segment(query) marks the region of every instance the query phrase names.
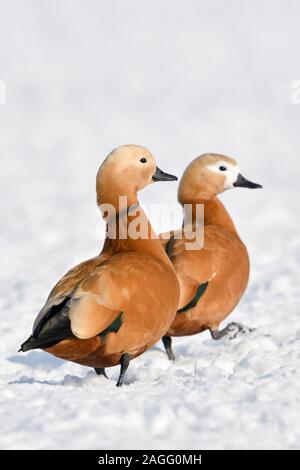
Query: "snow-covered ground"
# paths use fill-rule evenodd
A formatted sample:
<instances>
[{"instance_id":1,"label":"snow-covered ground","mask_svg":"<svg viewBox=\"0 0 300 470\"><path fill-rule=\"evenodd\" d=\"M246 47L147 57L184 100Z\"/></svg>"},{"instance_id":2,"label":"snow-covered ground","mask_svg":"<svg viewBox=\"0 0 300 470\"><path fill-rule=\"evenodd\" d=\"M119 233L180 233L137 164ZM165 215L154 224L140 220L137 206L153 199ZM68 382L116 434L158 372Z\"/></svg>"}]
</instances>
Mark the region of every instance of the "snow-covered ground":
<instances>
[{"instance_id":1,"label":"snow-covered ground","mask_svg":"<svg viewBox=\"0 0 300 470\"><path fill-rule=\"evenodd\" d=\"M0 153L1 157L0 244L1 275L0 292L0 448L67 448L209 448L234 449L257 448L299 448L300 436L300 227L299 192L300 106L291 103L291 83L299 78L299 1L171 1L151 2L136 0L106 2L71 0L0 0L0 79L7 84L7 104L0 104ZM237 158L245 176L264 185L261 191L237 190L226 193L222 198L229 209L249 250L252 263L251 281L244 299L231 318L258 329L252 335L229 341L212 342L208 334L174 340L175 365L168 362L160 344L131 363L123 389L115 388L117 368L108 370L111 380L99 379L92 370L58 360L40 351L18 354L19 345L30 332L33 321L53 284L74 264L100 251L103 229L95 202L95 173L104 156L115 146L130 142L146 145L153 150L162 169L180 175L189 160L206 151L222 152ZM144 203L174 203L177 184L161 183L146 189L140 196Z\"/></svg>"}]
</instances>

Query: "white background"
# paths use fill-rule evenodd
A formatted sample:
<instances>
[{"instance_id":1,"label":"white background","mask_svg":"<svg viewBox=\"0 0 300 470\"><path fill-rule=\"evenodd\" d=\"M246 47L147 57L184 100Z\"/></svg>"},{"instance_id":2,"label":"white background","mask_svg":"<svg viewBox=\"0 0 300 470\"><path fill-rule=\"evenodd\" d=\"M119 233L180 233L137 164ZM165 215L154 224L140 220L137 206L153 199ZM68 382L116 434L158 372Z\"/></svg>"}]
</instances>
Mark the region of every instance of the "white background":
<instances>
[{"instance_id":1,"label":"white background","mask_svg":"<svg viewBox=\"0 0 300 470\"><path fill-rule=\"evenodd\" d=\"M6 83L8 103L0 105L0 223L0 260L1 264L0 303L0 446L9 448L299 448L300 390L300 323L299 280L300 268L299 201L300 105L291 104L292 82L300 78L299 55L300 33L299 25L300 5L296 0L210 1L80 0L0 0L0 79ZM207 332L193 337L173 340L177 362L170 365L159 345L131 364L122 391L115 387L118 368L108 370L111 380L106 381L85 368L58 360L40 351L16 354L20 344L30 333L33 321L54 283L74 264L98 253L102 246L103 228L95 202L95 174L102 160L111 149L123 143L143 144L153 150L160 168L180 176L189 161L203 152L220 152L236 158L245 176L264 185L264 190L237 189L222 196L249 250L252 266L251 278L247 292L231 318L257 328L253 336L214 343ZM161 183L147 188L141 195L142 203L175 203L177 183Z\"/></svg>"}]
</instances>

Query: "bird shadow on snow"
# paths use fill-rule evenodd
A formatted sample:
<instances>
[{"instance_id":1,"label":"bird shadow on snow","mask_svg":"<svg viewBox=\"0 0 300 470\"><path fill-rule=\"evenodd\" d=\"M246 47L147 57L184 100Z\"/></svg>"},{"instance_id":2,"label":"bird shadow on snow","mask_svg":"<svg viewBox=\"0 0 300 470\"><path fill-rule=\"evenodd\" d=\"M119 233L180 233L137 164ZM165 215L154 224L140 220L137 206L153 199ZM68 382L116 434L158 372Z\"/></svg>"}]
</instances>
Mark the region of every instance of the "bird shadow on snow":
<instances>
[{"instance_id":1,"label":"bird shadow on snow","mask_svg":"<svg viewBox=\"0 0 300 470\"><path fill-rule=\"evenodd\" d=\"M61 366L64 362L64 361L48 354L46 354L43 352L33 351L25 355L17 354L19 355L14 355L8 358L8 360L14 363L25 365L36 368L36 367L40 367L44 369L49 370L55 369Z\"/></svg>"},{"instance_id":2,"label":"bird shadow on snow","mask_svg":"<svg viewBox=\"0 0 300 470\"><path fill-rule=\"evenodd\" d=\"M105 383L109 383L106 378L98 377L93 371L89 371L84 377L76 376L75 375L67 374L60 380L53 380L41 379L30 376L23 375L17 379L10 381L8 385L25 384L39 384L43 385L56 386L60 387L61 386L73 388L80 388L88 384L97 384L97 385L101 382Z\"/></svg>"},{"instance_id":3,"label":"bird shadow on snow","mask_svg":"<svg viewBox=\"0 0 300 470\"><path fill-rule=\"evenodd\" d=\"M115 385L115 379L116 381L118 372L114 373L108 380L103 377L99 377L91 368L84 376L69 374L65 374L61 380L50 379L33 376L28 370L35 371L39 374L40 372L45 373L49 373L61 367L65 362L65 361L40 351L33 351L23 355L19 354L15 354L7 358L8 361L25 366L26 372L23 374L7 383L10 385L21 384L39 384L53 386L61 386L73 388L79 388L88 385L99 385L100 382L102 385ZM136 380L129 375L124 382L128 384Z\"/></svg>"},{"instance_id":4,"label":"bird shadow on snow","mask_svg":"<svg viewBox=\"0 0 300 470\"><path fill-rule=\"evenodd\" d=\"M79 388L85 385L102 382L105 383L110 383L107 380L96 375L94 371L90 369L84 376L69 374L65 374L61 380L55 380L33 376L25 373L17 378L9 382L10 385L15 384L40 384L52 386L64 386L74 388ZM9 357L8 360L16 364L20 364L27 367L31 370L40 371L48 373L61 367L65 362L65 361L50 355L37 351L33 351L25 355L14 355ZM29 370L26 367L26 372Z\"/></svg>"},{"instance_id":5,"label":"bird shadow on snow","mask_svg":"<svg viewBox=\"0 0 300 470\"><path fill-rule=\"evenodd\" d=\"M64 361L53 356L37 351L33 351L25 355L12 355L7 360L13 363L22 365L34 370L41 370L44 372L50 372L61 367ZM35 383L51 385L55 386L71 384L72 382L78 386L83 379L72 375L67 375L60 381L39 379L32 376L23 375L15 380L9 382L9 384L31 384Z\"/></svg>"}]
</instances>

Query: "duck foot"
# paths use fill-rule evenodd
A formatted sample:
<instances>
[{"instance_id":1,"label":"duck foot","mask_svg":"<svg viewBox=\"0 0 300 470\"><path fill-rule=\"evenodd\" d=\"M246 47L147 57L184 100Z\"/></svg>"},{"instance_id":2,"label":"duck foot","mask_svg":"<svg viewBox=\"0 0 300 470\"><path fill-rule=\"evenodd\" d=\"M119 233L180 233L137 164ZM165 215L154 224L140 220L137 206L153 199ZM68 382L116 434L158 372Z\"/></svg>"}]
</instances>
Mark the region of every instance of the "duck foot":
<instances>
[{"instance_id":1,"label":"duck foot","mask_svg":"<svg viewBox=\"0 0 300 470\"><path fill-rule=\"evenodd\" d=\"M130 362L130 355L126 353L121 356L120 365L121 366L120 373L118 381L116 385L117 387L121 387L123 384L123 382L125 374Z\"/></svg>"},{"instance_id":2,"label":"duck foot","mask_svg":"<svg viewBox=\"0 0 300 470\"><path fill-rule=\"evenodd\" d=\"M167 355L169 360L174 361L175 361L175 356L172 349L172 338L168 336L163 336L162 339L162 341L164 345L166 352Z\"/></svg>"},{"instance_id":3,"label":"duck foot","mask_svg":"<svg viewBox=\"0 0 300 470\"><path fill-rule=\"evenodd\" d=\"M105 371L105 368L94 368L95 371L97 375L101 376L101 375L105 377L107 380L108 378L108 377Z\"/></svg>"},{"instance_id":4,"label":"duck foot","mask_svg":"<svg viewBox=\"0 0 300 470\"><path fill-rule=\"evenodd\" d=\"M230 338L228 339L233 339L240 334L246 334L255 331L255 329L253 328L249 328L241 324L234 322L230 322L225 328L221 330L215 329L210 331L212 339L217 340L218 340L226 336Z\"/></svg>"}]
</instances>

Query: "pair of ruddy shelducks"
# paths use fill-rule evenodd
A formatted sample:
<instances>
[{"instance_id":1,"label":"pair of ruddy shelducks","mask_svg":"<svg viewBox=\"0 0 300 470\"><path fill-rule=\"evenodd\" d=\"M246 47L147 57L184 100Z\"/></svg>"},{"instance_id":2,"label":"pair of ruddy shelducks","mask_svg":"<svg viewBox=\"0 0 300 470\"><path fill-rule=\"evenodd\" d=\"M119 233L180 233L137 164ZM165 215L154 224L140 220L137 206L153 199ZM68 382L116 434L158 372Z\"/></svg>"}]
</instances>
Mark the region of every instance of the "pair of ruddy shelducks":
<instances>
[{"instance_id":1,"label":"pair of ruddy shelducks","mask_svg":"<svg viewBox=\"0 0 300 470\"><path fill-rule=\"evenodd\" d=\"M235 187L261 188L240 175L237 163L231 158L217 154L205 154L195 159L186 169L180 182L178 195L180 204L192 206L190 230L197 224L196 216L198 203L204 205L204 217L202 227L204 234L203 244L197 249L187 249L187 242L191 242L190 234L184 231L180 238L175 230L167 236L156 237L147 217L139 206L137 192L154 181L173 181L177 178L158 169L152 153L142 146L126 145L113 150L103 162L98 172L96 182L97 202L107 223L107 234L102 251L99 255L74 267L55 286L34 323L32 335L21 346L21 352L40 348L60 358L94 368L97 374L106 376L105 368L120 364L120 373L117 385L121 386L130 361L150 348L162 337L169 359L174 359L171 343L171 336L192 335L209 329L214 340L244 329L236 323L219 330L219 325L235 308L247 286L249 273L249 260L246 247L239 237L232 220L217 195L225 190ZM140 237L119 235L122 229L135 221L137 215L147 229L147 236ZM108 217L103 208L109 205L116 209L116 217ZM126 196L126 207L121 212L118 208L120 196Z\"/></svg>"}]
</instances>

